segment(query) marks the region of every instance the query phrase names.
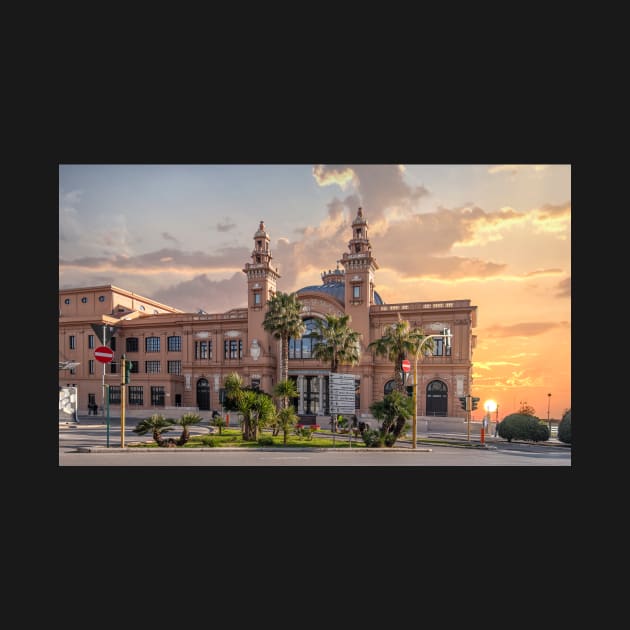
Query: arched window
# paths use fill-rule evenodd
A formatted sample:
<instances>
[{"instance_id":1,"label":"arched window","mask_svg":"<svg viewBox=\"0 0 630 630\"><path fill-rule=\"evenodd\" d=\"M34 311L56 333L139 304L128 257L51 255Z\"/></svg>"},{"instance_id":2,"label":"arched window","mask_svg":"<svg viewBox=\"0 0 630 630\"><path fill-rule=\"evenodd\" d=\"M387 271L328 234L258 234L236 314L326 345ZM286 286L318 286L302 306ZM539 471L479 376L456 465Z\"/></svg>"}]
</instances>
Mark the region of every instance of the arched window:
<instances>
[{"instance_id":1,"label":"arched window","mask_svg":"<svg viewBox=\"0 0 630 630\"><path fill-rule=\"evenodd\" d=\"M393 391L395 386L395 382L393 378L385 383L384 390L384 395L388 395L389 394Z\"/></svg>"},{"instance_id":2,"label":"arched window","mask_svg":"<svg viewBox=\"0 0 630 630\"><path fill-rule=\"evenodd\" d=\"M434 380L427 385L426 392L426 415L431 416L447 416L448 390L447 385L443 382L438 380Z\"/></svg>"},{"instance_id":3,"label":"arched window","mask_svg":"<svg viewBox=\"0 0 630 630\"><path fill-rule=\"evenodd\" d=\"M312 359L312 350L316 343L322 338L314 334L317 329L317 320L314 318L308 318L303 320L305 327L305 331L303 335L300 339L291 338L289 341L289 359Z\"/></svg>"}]
</instances>

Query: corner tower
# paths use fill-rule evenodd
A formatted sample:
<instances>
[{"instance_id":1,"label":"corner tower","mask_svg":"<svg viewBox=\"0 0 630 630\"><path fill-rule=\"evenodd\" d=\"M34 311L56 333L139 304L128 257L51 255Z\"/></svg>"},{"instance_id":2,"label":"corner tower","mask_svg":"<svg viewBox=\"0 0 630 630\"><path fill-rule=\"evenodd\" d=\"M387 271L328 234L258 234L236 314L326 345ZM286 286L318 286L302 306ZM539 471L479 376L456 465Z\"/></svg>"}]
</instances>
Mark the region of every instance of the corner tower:
<instances>
[{"instance_id":1,"label":"corner tower","mask_svg":"<svg viewBox=\"0 0 630 630\"><path fill-rule=\"evenodd\" d=\"M261 387L265 391L270 392L273 385L270 371L263 368L268 368L272 359L272 337L264 330L262 325L267 308L266 305L270 297L275 296L277 280L280 276L276 268L272 268L271 263L272 257L270 247L270 238L265 229L264 221L260 221L259 227L254 236L254 248L251 255L252 262L246 263L243 272L247 275L248 305L248 335L249 355L260 367L263 373Z\"/></svg>"},{"instance_id":2,"label":"corner tower","mask_svg":"<svg viewBox=\"0 0 630 630\"><path fill-rule=\"evenodd\" d=\"M348 243L349 252L344 253L342 257L338 262L343 266L345 273L345 312L351 316L352 326L355 330L363 333L363 345L369 344L369 310L371 305L375 304L374 291L374 275L378 266L375 259L372 255L370 243L368 237L368 225L360 206L357 215L352 223L352 237Z\"/></svg>"}]
</instances>

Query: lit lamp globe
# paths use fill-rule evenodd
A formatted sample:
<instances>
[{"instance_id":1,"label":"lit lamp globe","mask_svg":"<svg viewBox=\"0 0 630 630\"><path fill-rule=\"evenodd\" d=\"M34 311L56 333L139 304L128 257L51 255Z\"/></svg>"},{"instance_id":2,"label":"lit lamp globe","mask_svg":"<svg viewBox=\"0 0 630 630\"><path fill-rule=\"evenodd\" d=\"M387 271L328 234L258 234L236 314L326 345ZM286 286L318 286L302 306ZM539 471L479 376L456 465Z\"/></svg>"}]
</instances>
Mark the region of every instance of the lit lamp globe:
<instances>
[{"instance_id":1,"label":"lit lamp globe","mask_svg":"<svg viewBox=\"0 0 630 630\"><path fill-rule=\"evenodd\" d=\"M487 413L491 413L496 411L497 407L497 403L493 400L487 400L484 404L484 408Z\"/></svg>"}]
</instances>

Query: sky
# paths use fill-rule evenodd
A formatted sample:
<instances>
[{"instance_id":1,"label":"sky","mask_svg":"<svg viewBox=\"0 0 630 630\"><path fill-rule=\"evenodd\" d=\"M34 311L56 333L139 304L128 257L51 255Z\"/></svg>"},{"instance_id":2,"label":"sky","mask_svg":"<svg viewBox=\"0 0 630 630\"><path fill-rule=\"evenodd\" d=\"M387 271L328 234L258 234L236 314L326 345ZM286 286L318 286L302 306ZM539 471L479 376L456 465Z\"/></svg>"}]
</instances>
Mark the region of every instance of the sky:
<instances>
[{"instance_id":1,"label":"sky","mask_svg":"<svg viewBox=\"0 0 630 630\"><path fill-rule=\"evenodd\" d=\"M473 353L473 395L498 402L500 417L517 410L522 401L533 407L540 418L560 418L571 402L571 166L555 164L425 165L412 164L360 165L59 165L59 287L66 288L112 284L186 311L221 312L246 305L246 278L242 268L250 260L254 233L262 219L271 238L272 262L280 272L277 290L288 292L320 282L321 271L335 268L351 237L350 225L360 205L368 222L368 234L378 266L374 287L386 303L470 299L477 308L477 346Z\"/></svg>"}]
</instances>

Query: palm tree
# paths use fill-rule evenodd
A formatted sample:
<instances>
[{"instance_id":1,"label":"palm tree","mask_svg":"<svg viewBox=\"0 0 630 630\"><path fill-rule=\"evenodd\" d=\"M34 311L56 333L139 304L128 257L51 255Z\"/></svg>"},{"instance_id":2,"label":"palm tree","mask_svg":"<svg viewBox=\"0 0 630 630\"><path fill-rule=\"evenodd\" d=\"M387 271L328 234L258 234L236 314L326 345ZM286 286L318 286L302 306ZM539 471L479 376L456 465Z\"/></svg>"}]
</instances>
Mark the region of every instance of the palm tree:
<instances>
[{"instance_id":1,"label":"palm tree","mask_svg":"<svg viewBox=\"0 0 630 630\"><path fill-rule=\"evenodd\" d=\"M242 388L242 378L236 373L232 373L225 379L225 385L227 397L226 401L243 415L243 440L256 441L258 433L258 428L273 422L275 414L275 407L270 396L266 393Z\"/></svg>"},{"instance_id":2,"label":"palm tree","mask_svg":"<svg viewBox=\"0 0 630 630\"><path fill-rule=\"evenodd\" d=\"M295 382L291 379L279 381L274 388L274 396L279 400L280 404L279 406L281 410L289 407L289 400L294 398L299 395ZM282 427L277 421L273 428L273 435L276 436Z\"/></svg>"},{"instance_id":3,"label":"palm tree","mask_svg":"<svg viewBox=\"0 0 630 630\"><path fill-rule=\"evenodd\" d=\"M411 418L413 413L412 406L412 402L409 397L397 390L393 390L390 394L386 395L383 400L374 402L370 406L370 410L376 419L383 422L380 429L380 440L387 446L392 446L398 438L404 427L407 420Z\"/></svg>"},{"instance_id":4,"label":"palm tree","mask_svg":"<svg viewBox=\"0 0 630 630\"><path fill-rule=\"evenodd\" d=\"M263 328L268 332L272 333L275 338L281 340L281 351L280 374L282 380L288 380L288 359L289 339L293 337L298 338L304 333L305 327L300 315L301 306L296 293L287 294L279 291L268 302L268 309L263 320Z\"/></svg>"},{"instance_id":5,"label":"palm tree","mask_svg":"<svg viewBox=\"0 0 630 630\"><path fill-rule=\"evenodd\" d=\"M292 427L297 423L298 417L293 408L289 406L290 407L285 407L280 410L277 415L277 425L283 430L283 444L287 444L288 435Z\"/></svg>"},{"instance_id":6,"label":"palm tree","mask_svg":"<svg viewBox=\"0 0 630 630\"><path fill-rule=\"evenodd\" d=\"M178 446L182 446L188 441L190 436L189 433L188 428L190 425L197 424L202 420L202 417L196 414L192 413L187 413L182 415L179 419L175 421L175 424L182 426L182 433L177 443Z\"/></svg>"},{"instance_id":7,"label":"palm tree","mask_svg":"<svg viewBox=\"0 0 630 630\"><path fill-rule=\"evenodd\" d=\"M281 400L281 407L284 408L288 407L290 399L296 398L299 394L294 380L290 379L279 381L274 388L274 396Z\"/></svg>"},{"instance_id":8,"label":"palm tree","mask_svg":"<svg viewBox=\"0 0 630 630\"><path fill-rule=\"evenodd\" d=\"M146 418L136 425L132 432L141 435L145 435L151 431L153 439L160 447L164 445L166 441L162 438L162 434L172 429L172 425L175 424L175 420L165 418L160 414L153 414L150 418Z\"/></svg>"},{"instance_id":9,"label":"palm tree","mask_svg":"<svg viewBox=\"0 0 630 630\"><path fill-rule=\"evenodd\" d=\"M350 315L338 316L327 314L325 320L317 319L314 335L322 339L314 345L312 354L314 358L324 362L330 362L330 370L334 373L338 372L339 364L357 365L360 360L360 340L361 334L348 326Z\"/></svg>"},{"instance_id":10,"label":"palm tree","mask_svg":"<svg viewBox=\"0 0 630 630\"><path fill-rule=\"evenodd\" d=\"M424 338L423 330L416 328L411 328L409 321L402 319L398 312L398 321L392 324L381 338L374 341L368 345L368 349L373 351L378 355L384 356L394 363L394 373L395 389L401 392L405 391L402 379L402 362L408 354L415 356L420 344ZM432 340L427 343L432 343Z\"/></svg>"}]
</instances>

